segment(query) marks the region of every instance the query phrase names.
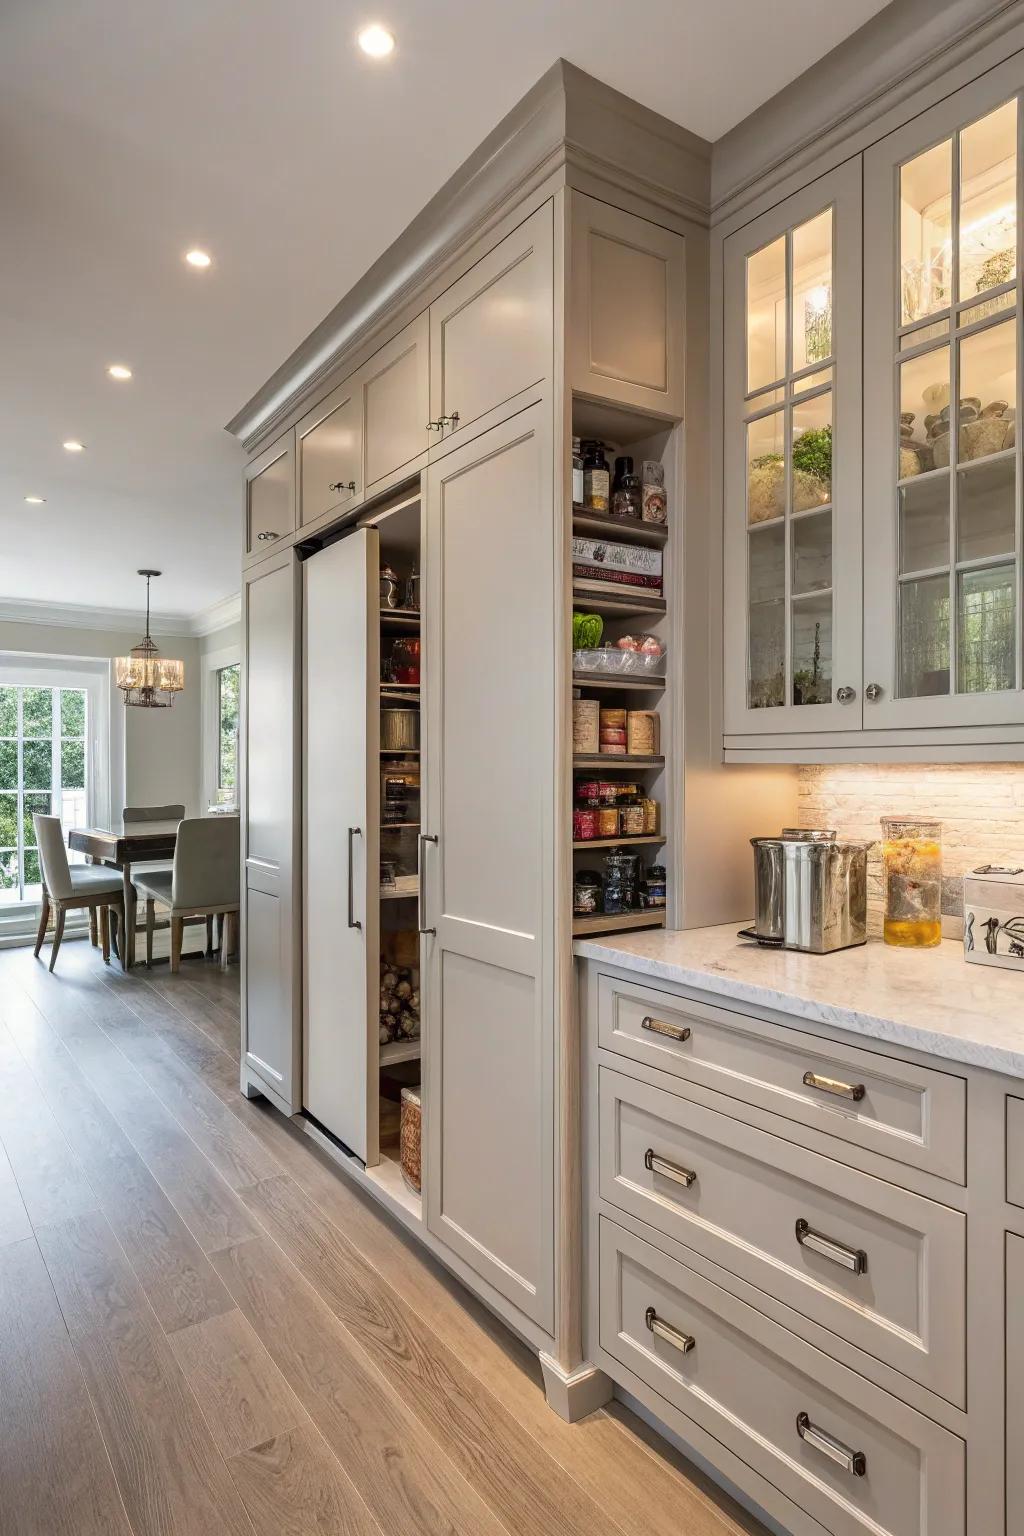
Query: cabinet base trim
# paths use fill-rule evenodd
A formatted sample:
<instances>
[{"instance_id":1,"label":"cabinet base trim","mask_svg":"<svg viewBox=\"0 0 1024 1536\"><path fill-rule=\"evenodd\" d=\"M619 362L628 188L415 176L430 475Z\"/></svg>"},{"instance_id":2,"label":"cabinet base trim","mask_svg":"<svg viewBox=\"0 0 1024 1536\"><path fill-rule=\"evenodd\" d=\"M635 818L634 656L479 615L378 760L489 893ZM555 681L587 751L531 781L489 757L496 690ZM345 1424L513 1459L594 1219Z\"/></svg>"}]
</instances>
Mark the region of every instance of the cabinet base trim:
<instances>
[{"instance_id":1,"label":"cabinet base trim","mask_svg":"<svg viewBox=\"0 0 1024 1536\"><path fill-rule=\"evenodd\" d=\"M539 1355L548 1406L566 1422L574 1423L596 1411L610 1401L613 1395L614 1385L610 1377L597 1367L585 1362L567 1373L553 1357L541 1351Z\"/></svg>"}]
</instances>

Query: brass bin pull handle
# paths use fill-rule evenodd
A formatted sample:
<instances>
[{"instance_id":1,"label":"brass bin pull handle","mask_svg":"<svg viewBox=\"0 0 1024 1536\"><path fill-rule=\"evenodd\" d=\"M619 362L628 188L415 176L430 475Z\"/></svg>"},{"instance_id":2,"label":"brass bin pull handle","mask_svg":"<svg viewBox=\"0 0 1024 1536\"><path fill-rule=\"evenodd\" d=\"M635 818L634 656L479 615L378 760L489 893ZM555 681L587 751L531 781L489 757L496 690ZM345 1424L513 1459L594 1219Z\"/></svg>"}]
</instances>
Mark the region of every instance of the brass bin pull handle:
<instances>
[{"instance_id":1,"label":"brass bin pull handle","mask_svg":"<svg viewBox=\"0 0 1024 1536\"><path fill-rule=\"evenodd\" d=\"M865 1096L866 1090L863 1084L852 1084L825 1076L820 1075L808 1070L803 1075L802 1081L804 1085L835 1096L846 1098L854 1102L860 1102Z\"/></svg>"},{"instance_id":2,"label":"brass bin pull handle","mask_svg":"<svg viewBox=\"0 0 1024 1536\"><path fill-rule=\"evenodd\" d=\"M359 827L349 827L347 834L348 867L347 878L347 902L348 910L347 917L349 929L361 929L361 922L355 919L353 914L354 904L353 859L353 843L354 837L363 835Z\"/></svg>"},{"instance_id":3,"label":"brass bin pull handle","mask_svg":"<svg viewBox=\"0 0 1024 1536\"><path fill-rule=\"evenodd\" d=\"M418 862L417 925L420 935L436 935L436 926L429 926L425 924L425 845L433 843L436 847L439 837L435 834L420 833L418 839Z\"/></svg>"},{"instance_id":4,"label":"brass bin pull handle","mask_svg":"<svg viewBox=\"0 0 1024 1536\"><path fill-rule=\"evenodd\" d=\"M658 1317L654 1307L650 1306L645 1311L645 1321L647 1329L683 1353L687 1353L695 1347L695 1338L674 1327Z\"/></svg>"},{"instance_id":5,"label":"brass bin pull handle","mask_svg":"<svg viewBox=\"0 0 1024 1536\"><path fill-rule=\"evenodd\" d=\"M691 1036L691 1031L689 1027L675 1025L651 1016L645 1016L641 1022L641 1029L682 1042L689 1040Z\"/></svg>"},{"instance_id":6,"label":"brass bin pull handle","mask_svg":"<svg viewBox=\"0 0 1024 1536\"><path fill-rule=\"evenodd\" d=\"M655 1153L653 1149L649 1148L644 1153L644 1165L647 1170L657 1173L688 1188L692 1186L697 1180L697 1173L663 1158Z\"/></svg>"},{"instance_id":7,"label":"brass bin pull handle","mask_svg":"<svg viewBox=\"0 0 1024 1536\"><path fill-rule=\"evenodd\" d=\"M865 1250L852 1248L811 1228L806 1219L800 1218L795 1223L795 1234L798 1243L857 1275L864 1274L868 1266L868 1258Z\"/></svg>"},{"instance_id":8,"label":"brass bin pull handle","mask_svg":"<svg viewBox=\"0 0 1024 1536\"><path fill-rule=\"evenodd\" d=\"M805 1412L801 1412L796 1418L796 1426L799 1437L816 1450L854 1476L861 1477L866 1474L866 1456L861 1452L852 1451L840 1441L812 1423Z\"/></svg>"}]
</instances>

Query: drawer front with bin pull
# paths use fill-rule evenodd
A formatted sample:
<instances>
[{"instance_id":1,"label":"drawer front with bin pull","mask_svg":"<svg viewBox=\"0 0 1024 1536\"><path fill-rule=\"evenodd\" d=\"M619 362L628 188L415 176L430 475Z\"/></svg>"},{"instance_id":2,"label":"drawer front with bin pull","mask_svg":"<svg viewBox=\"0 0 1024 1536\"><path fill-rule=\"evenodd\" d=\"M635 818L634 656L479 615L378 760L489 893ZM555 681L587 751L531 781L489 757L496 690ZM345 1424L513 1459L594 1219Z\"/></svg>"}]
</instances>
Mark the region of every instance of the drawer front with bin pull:
<instances>
[{"instance_id":1,"label":"drawer front with bin pull","mask_svg":"<svg viewBox=\"0 0 1024 1536\"><path fill-rule=\"evenodd\" d=\"M739 1099L902 1163L962 1184L965 1180L966 1113L963 1077L842 1044L619 978L599 977L599 1044L605 1049Z\"/></svg>"},{"instance_id":2,"label":"drawer front with bin pull","mask_svg":"<svg viewBox=\"0 0 1024 1536\"><path fill-rule=\"evenodd\" d=\"M964 1445L960 1439L769 1320L743 1302L604 1217L600 1223L600 1341L603 1349L680 1411L709 1431L836 1536L964 1536Z\"/></svg>"},{"instance_id":3,"label":"drawer front with bin pull","mask_svg":"<svg viewBox=\"0 0 1024 1536\"><path fill-rule=\"evenodd\" d=\"M965 1218L962 1214L668 1092L602 1067L599 1074L600 1193L603 1199L701 1254L957 1405L964 1405L965 1309Z\"/></svg>"}]
</instances>

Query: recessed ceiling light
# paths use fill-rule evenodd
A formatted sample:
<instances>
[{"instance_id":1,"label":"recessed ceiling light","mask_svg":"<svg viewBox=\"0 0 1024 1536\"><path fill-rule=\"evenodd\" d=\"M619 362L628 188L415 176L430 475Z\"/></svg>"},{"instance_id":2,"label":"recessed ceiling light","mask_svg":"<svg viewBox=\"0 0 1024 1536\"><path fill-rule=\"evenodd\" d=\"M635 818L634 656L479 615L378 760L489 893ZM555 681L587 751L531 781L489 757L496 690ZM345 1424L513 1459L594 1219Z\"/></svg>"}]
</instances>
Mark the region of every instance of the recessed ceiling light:
<instances>
[{"instance_id":1,"label":"recessed ceiling light","mask_svg":"<svg viewBox=\"0 0 1024 1536\"><path fill-rule=\"evenodd\" d=\"M24 499L26 503L34 505L44 504L46 499L36 495L27 495Z\"/></svg>"},{"instance_id":2,"label":"recessed ceiling light","mask_svg":"<svg viewBox=\"0 0 1024 1536\"><path fill-rule=\"evenodd\" d=\"M84 448L84 444L77 440L65 440L62 446L65 450L71 453L78 453L82 452Z\"/></svg>"},{"instance_id":3,"label":"recessed ceiling light","mask_svg":"<svg viewBox=\"0 0 1024 1536\"><path fill-rule=\"evenodd\" d=\"M184 259L190 265L195 268L203 269L208 268L211 264L212 258L208 253L201 249L195 248L187 252Z\"/></svg>"},{"instance_id":4,"label":"recessed ceiling light","mask_svg":"<svg viewBox=\"0 0 1024 1536\"><path fill-rule=\"evenodd\" d=\"M124 364L115 363L108 366L107 371L108 375L113 379L119 381L126 381L132 378L132 370Z\"/></svg>"},{"instance_id":5,"label":"recessed ceiling light","mask_svg":"<svg viewBox=\"0 0 1024 1536\"><path fill-rule=\"evenodd\" d=\"M358 35L358 44L365 53L374 58L383 58L390 54L395 46L395 39L391 32L379 24L373 24L363 29Z\"/></svg>"}]
</instances>

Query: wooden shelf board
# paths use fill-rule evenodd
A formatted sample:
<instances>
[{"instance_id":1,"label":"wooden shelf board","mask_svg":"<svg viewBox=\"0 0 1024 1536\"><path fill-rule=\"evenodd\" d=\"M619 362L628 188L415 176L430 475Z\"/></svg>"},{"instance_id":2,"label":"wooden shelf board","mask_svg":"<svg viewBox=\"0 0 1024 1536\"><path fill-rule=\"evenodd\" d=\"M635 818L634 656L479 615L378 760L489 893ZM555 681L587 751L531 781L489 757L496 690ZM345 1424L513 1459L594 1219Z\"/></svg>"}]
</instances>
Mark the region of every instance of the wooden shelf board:
<instances>
[{"instance_id":1,"label":"wooden shelf board","mask_svg":"<svg viewBox=\"0 0 1024 1536\"><path fill-rule=\"evenodd\" d=\"M650 616L663 616L667 611L666 600L662 597L654 597L596 593L579 590L573 585L573 608L611 617Z\"/></svg>"},{"instance_id":2,"label":"wooden shelf board","mask_svg":"<svg viewBox=\"0 0 1024 1536\"><path fill-rule=\"evenodd\" d=\"M573 684L584 687L608 690L643 691L662 691L666 686L666 679L662 677L658 678L642 679L630 676L621 676L582 672L573 672Z\"/></svg>"},{"instance_id":3,"label":"wooden shelf board","mask_svg":"<svg viewBox=\"0 0 1024 1536\"><path fill-rule=\"evenodd\" d=\"M663 835L646 835L642 836L627 836L581 840L573 840L573 851L586 851L592 849L604 849L623 846L661 846L667 841Z\"/></svg>"},{"instance_id":4,"label":"wooden shelf board","mask_svg":"<svg viewBox=\"0 0 1024 1536\"><path fill-rule=\"evenodd\" d=\"M379 892L381 901L397 901L418 898L418 883L413 886L397 889L382 887Z\"/></svg>"},{"instance_id":5,"label":"wooden shelf board","mask_svg":"<svg viewBox=\"0 0 1024 1536\"><path fill-rule=\"evenodd\" d=\"M412 1060L419 1060L421 1053L421 1043L420 1038L397 1040L380 1046L380 1063L382 1067Z\"/></svg>"},{"instance_id":6,"label":"wooden shelf board","mask_svg":"<svg viewBox=\"0 0 1024 1536\"><path fill-rule=\"evenodd\" d=\"M616 916L600 914L585 917L575 916L572 925L573 937L580 937L647 928L660 928L665 926L666 918L664 911L646 910L633 912Z\"/></svg>"},{"instance_id":7,"label":"wooden shelf board","mask_svg":"<svg viewBox=\"0 0 1024 1536\"><path fill-rule=\"evenodd\" d=\"M382 756L396 757L400 758L418 756L421 749L417 748L395 748L389 749L381 748L380 752Z\"/></svg>"},{"instance_id":8,"label":"wooden shelf board","mask_svg":"<svg viewBox=\"0 0 1024 1536\"><path fill-rule=\"evenodd\" d=\"M413 685L386 685L382 684L380 690L380 697L382 702L393 702L398 701L420 704L420 695L418 691L413 691Z\"/></svg>"},{"instance_id":9,"label":"wooden shelf board","mask_svg":"<svg viewBox=\"0 0 1024 1536\"><path fill-rule=\"evenodd\" d=\"M398 822L382 822L380 829L383 832L401 829L418 828L420 825L419 821L402 821Z\"/></svg>"},{"instance_id":10,"label":"wooden shelf board","mask_svg":"<svg viewBox=\"0 0 1024 1536\"><path fill-rule=\"evenodd\" d=\"M591 510L573 503L573 529L577 534L594 534L612 539L618 538L622 541L658 547L665 546L668 536L667 527L663 525L621 518Z\"/></svg>"},{"instance_id":11,"label":"wooden shelf board","mask_svg":"<svg viewBox=\"0 0 1024 1536\"><path fill-rule=\"evenodd\" d=\"M664 755L648 755L576 754L573 758L573 768L595 768L624 770L631 768L658 768L665 765Z\"/></svg>"},{"instance_id":12,"label":"wooden shelf board","mask_svg":"<svg viewBox=\"0 0 1024 1536\"><path fill-rule=\"evenodd\" d=\"M384 627L410 629L419 627L421 616L419 610L397 609L380 609L380 622Z\"/></svg>"}]
</instances>

